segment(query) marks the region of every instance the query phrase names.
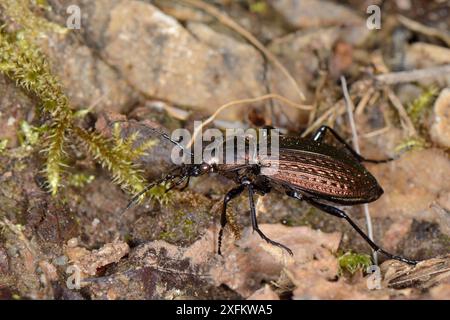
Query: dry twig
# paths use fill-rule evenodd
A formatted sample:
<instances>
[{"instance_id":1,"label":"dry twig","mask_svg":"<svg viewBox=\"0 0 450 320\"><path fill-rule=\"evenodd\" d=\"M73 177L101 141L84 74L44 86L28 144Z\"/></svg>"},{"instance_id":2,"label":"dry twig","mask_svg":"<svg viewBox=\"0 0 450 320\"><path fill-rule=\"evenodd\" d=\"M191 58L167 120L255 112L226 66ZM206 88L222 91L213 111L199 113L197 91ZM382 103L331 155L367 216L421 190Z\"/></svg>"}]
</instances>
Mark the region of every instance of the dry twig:
<instances>
[{"instance_id":1,"label":"dry twig","mask_svg":"<svg viewBox=\"0 0 450 320\"><path fill-rule=\"evenodd\" d=\"M352 143L355 150L360 155L360 151L358 135L354 119L353 114L355 107L351 99L349 94L345 77L341 75L341 82L345 100L347 112L349 117L349 121L352 133ZM369 208L367 203L363 204L368 234L369 239L373 241L373 228ZM377 264L377 251L372 250L373 259L375 264Z\"/></svg>"},{"instance_id":2,"label":"dry twig","mask_svg":"<svg viewBox=\"0 0 450 320\"><path fill-rule=\"evenodd\" d=\"M416 32L421 33L427 36L438 38L444 42L450 47L450 35L435 28L430 27L422 24L418 22L401 15L396 16L400 22L401 23L406 27L411 30Z\"/></svg>"},{"instance_id":3,"label":"dry twig","mask_svg":"<svg viewBox=\"0 0 450 320\"><path fill-rule=\"evenodd\" d=\"M308 105L304 105L298 104L284 97L274 93L264 95L256 98L252 98L237 100L232 101L219 107L213 114L204 121L203 121L201 126L197 127L194 131L194 133L188 145L189 148L192 145L198 135L204 127L214 121L215 118L224 110L230 107L241 104L245 104L259 102L263 100L272 99L277 99L295 108L302 110L306 110L308 111L312 109L312 106Z\"/></svg>"},{"instance_id":4,"label":"dry twig","mask_svg":"<svg viewBox=\"0 0 450 320\"><path fill-rule=\"evenodd\" d=\"M408 136L416 136L417 132L412 122L407 113L400 100L396 95L391 89L387 87L385 90L389 99L392 104L396 109L399 114L401 121L402 126L407 132Z\"/></svg>"},{"instance_id":5,"label":"dry twig","mask_svg":"<svg viewBox=\"0 0 450 320\"><path fill-rule=\"evenodd\" d=\"M435 78L443 76L450 76L450 64L446 64L448 65L444 65L427 68L408 71L397 72L382 74L375 77L376 82L380 84L384 84L388 85L402 83L413 82L425 79L426 78Z\"/></svg>"},{"instance_id":6,"label":"dry twig","mask_svg":"<svg viewBox=\"0 0 450 320\"><path fill-rule=\"evenodd\" d=\"M332 115L336 113L336 114L340 115L344 110L345 112L344 106L343 104L338 102L334 106L330 108L314 121L314 123L307 128L302 134L301 137L305 137L306 136L312 132L322 124Z\"/></svg>"}]
</instances>

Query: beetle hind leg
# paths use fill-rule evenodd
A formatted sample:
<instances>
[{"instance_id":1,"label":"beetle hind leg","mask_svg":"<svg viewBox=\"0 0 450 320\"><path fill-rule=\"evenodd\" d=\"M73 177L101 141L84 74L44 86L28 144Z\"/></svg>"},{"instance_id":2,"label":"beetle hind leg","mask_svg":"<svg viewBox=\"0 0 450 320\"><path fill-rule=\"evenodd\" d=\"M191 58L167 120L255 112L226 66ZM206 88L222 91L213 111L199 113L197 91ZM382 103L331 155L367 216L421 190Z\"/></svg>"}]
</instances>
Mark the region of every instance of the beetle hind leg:
<instances>
[{"instance_id":1,"label":"beetle hind leg","mask_svg":"<svg viewBox=\"0 0 450 320\"><path fill-rule=\"evenodd\" d=\"M307 197L303 197L303 199L313 206L327 213L337 217L345 219L363 238L371 247L375 251L380 253L391 259L393 259L413 265L417 264L419 261L409 259L396 255L391 254L383 249L378 245L372 241L356 223L342 210L316 201L313 199Z\"/></svg>"},{"instance_id":2,"label":"beetle hind leg","mask_svg":"<svg viewBox=\"0 0 450 320\"><path fill-rule=\"evenodd\" d=\"M394 160L393 158L381 159L382 160L367 159L365 158L353 149L335 130L328 126L322 126L313 134L312 139L317 142L321 142L324 139L326 132L330 132L334 137L338 141L345 146L345 147L357 160L361 162L380 163L385 163Z\"/></svg>"}]
</instances>

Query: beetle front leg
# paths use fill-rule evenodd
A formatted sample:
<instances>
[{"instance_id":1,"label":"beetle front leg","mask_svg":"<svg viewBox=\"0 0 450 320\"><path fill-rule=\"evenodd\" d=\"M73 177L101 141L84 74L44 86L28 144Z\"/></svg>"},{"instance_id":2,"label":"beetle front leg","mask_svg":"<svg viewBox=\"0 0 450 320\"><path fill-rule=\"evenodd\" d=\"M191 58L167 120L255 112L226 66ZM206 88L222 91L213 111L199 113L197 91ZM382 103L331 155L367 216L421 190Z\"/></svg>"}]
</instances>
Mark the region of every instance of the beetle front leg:
<instances>
[{"instance_id":1,"label":"beetle front leg","mask_svg":"<svg viewBox=\"0 0 450 320\"><path fill-rule=\"evenodd\" d=\"M226 226L227 222L226 212L227 208L227 204L233 199L239 195L243 192L245 188L244 184L232 189L225 195L223 203L223 208L221 216L221 226L218 237L218 254L221 255L221 247L224 228Z\"/></svg>"},{"instance_id":2,"label":"beetle front leg","mask_svg":"<svg viewBox=\"0 0 450 320\"><path fill-rule=\"evenodd\" d=\"M331 132L335 139L342 143L345 147L355 158L361 162L380 163L385 163L394 160L393 158L384 159L380 160L367 159L363 157L363 156L359 154L340 136L335 130L328 126L321 126L314 134L312 138L313 140L317 142L321 142L324 138L327 131Z\"/></svg>"},{"instance_id":3,"label":"beetle front leg","mask_svg":"<svg viewBox=\"0 0 450 320\"><path fill-rule=\"evenodd\" d=\"M254 191L253 187L251 183L247 183L247 187L249 194L250 213L253 230L257 232L260 236L260 237L266 241L271 244L279 247L285 250L292 256L293 254L292 250L282 244L277 242L270 239L260 230L257 222L256 211L254 201Z\"/></svg>"},{"instance_id":4,"label":"beetle front leg","mask_svg":"<svg viewBox=\"0 0 450 320\"><path fill-rule=\"evenodd\" d=\"M180 188L179 191L181 192L185 190L189 185L191 176L188 176L186 181L185 185Z\"/></svg>"},{"instance_id":5,"label":"beetle front leg","mask_svg":"<svg viewBox=\"0 0 450 320\"><path fill-rule=\"evenodd\" d=\"M344 211L332 206L327 205L316 201L310 198L303 196L303 199L313 206L327 213L337 217L345 219L363 238L372 248L375 251L381 253L389 258L404 262L409 264L414 265L418 263L418 261L405 258L400 256L394 255L388 252L383 249L378 245L372 241L356 223L347 215Z\"/></svg>"}]
</instances>

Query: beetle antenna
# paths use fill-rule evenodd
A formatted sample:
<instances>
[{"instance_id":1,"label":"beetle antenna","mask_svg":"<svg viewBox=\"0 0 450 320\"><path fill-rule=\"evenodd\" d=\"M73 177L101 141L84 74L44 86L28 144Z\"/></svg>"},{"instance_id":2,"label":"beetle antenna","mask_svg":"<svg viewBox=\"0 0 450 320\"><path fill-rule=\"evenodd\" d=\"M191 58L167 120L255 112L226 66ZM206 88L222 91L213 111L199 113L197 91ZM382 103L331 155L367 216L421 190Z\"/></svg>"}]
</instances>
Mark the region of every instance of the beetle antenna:
<instances>
[{"instance_id":1,"label":"beetle antenna","mask_svg":"<svg viewBox=\"0 0 450 320\"><path fill-rule=\"evenodd\" d=\"M157 129L143 124L136 121L118 120L112 122L112 124L119 123L128 123L132 122L134 124L132 125L137 125L145 128L152 131L153 132L158 134L172 143L177 146L182 150L187 153L192 157L194 157L193 156L192 152L185 148L180 142L173 139L166 133Z\"/></svg>"},{"instance_id":2,"label":"beetle antenna","mask_svg":"<svg viewBox=\"0 0 450 320\"><path fill-rule=\"evenodd\" d=\"M139 202L139 198L146 193L155 186L167 180L168 178L169 177L165 177L161 179L160 179L149 184L141 191L136 194L129 202L125 208L121 211L119 215L121 216L128 210L133 207Z\"/></svg>"}]
</instances>

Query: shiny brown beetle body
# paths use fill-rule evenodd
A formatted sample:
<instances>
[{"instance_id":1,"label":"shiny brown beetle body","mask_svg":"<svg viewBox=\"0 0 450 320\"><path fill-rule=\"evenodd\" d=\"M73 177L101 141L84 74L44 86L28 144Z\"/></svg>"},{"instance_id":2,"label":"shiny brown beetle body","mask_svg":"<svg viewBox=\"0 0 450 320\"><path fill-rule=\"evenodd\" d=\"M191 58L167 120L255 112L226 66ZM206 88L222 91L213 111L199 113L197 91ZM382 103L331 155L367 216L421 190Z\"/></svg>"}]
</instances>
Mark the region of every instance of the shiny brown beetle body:
<instances>
[{"instance_id":1,"label":"shiny brown beetle body","mask_svg":"<svg viewBox=\"0 0 450 320\"><path fill-rule=\"evenodd\" d=\"M258 227L254 198L255 193L263 195L275 190L282 192L293 198L304 201L328 214L344 219L362 236L375 252L379 252L390 258L415 265L417 261L401 257L387 252L370 239L360 227L342 210L331 204L353 205L373 202L383 194L383 190L374 177L361 163L365 162L380 163L391 161L393 159L379 160L365 159L354 150L332 129L326 126L321 126L311 139L305 139L294 136L279 136L279 153L277 157L268 157L260 159L256 164L218 164L206 161L200 164L184 164L176 168L162 179L152 183L144 190L133 198L125 210L132 206L139 198L143 194L155 185L169 180L174 188L185 183L184 189L189 183L190 178L209 173L218 173L236 182L237 186L229 191L224 198L221 216L221 227L218 240L218 253L221 254L221 242L224 228L227 223L226 209L229 202L247 189L249 198L251 223L254 230L266 241L285 250L292 255L292 251L285 246L268 238ZM341 148L323 142L326 132L330 132L341 144ZM180 147L179 143L164 134L162 135ZM277 166L277 171L270 171L273 164ZM245 158L250 157L246 153Z\"/></svg>"}]
</instances>

